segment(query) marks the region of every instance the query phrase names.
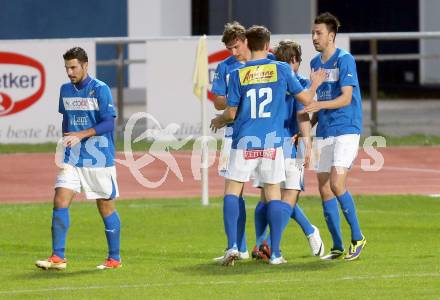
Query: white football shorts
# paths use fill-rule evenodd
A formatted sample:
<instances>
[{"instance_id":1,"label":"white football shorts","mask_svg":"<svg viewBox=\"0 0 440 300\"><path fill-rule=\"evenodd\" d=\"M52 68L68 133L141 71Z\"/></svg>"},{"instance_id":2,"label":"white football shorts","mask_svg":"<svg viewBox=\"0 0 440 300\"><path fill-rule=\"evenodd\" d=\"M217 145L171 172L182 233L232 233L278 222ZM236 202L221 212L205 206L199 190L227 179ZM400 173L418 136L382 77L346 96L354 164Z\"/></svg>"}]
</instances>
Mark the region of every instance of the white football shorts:
<instances>
[{"instance_id":1,"label":"white football shorts","mask_svg":"<svg viewBox=\"0 0 440 300\"><path fill-rule=\"evenodd\" d=\"M247 182L250 180L251 176L263 183L274 184L280 183L286 179L285 172L283 149L281 147L275 148L260 150L231 149L228 166L228 170L225 177L228 179L240 182Z\"/></svg>"},{"instance_id":2,"label":"white football shorts","mask_svg":"<svg viewBox=\"0 0 440 300\"><path fill-rule=\"evenodd\" d=\"M356 134L346 134L341 136L322 138L316 138L316 163L315 168L318 173L330 173L332 165L333 166L343 167L349 169L357 156L360 138L360 135Z\"/></svg>"},{"instance_id":3,"label":"white football shorts","mask_svg":"<svg viewBox=\"0 0 440 300\"><path fill-rule=\"evenodd\" d=\"M79 193L84 192L87 199L113 199L119 196L117 181L116 170L115 166L109 167L96 168L76 167L69 164L63 164L63 166L59 172L56 179L55 188L61 187L69 189Z\"/></svg>"},{"instance_id":4,"label":"white football shorts","mask_svg":"<svg viewBox=\"0 0 440 300\"><path fill-rule=\"evenodd\" d=\"M304 161L290 158L286 158L285 161L285 173L286 179L279 184L282 189L296 190L300 191L304 191L304 169L303 162ZM258 180L254 178L253 185L254 187L261 188L265 185Z\"/></svg>"}]
</instances>

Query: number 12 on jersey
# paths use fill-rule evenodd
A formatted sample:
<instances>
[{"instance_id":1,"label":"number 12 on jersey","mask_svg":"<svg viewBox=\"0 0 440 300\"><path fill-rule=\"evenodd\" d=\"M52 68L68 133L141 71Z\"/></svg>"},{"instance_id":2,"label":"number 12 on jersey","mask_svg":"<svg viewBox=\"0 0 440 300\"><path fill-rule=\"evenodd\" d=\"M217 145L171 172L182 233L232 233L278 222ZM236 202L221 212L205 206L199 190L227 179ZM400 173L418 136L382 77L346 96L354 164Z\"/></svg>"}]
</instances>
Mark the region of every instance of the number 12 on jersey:
<instances>
[{"instance_id":1,"label":"number 12 on jersey","mask_svg":"<svg viewBox=\"0 0 440 300\"><path fill-rule=\"evenodd\" d=\"M250 100L251 110L251 117L252 119L261 118L270 118L271 116L271 112L269 111L265 111L265 106L271 102L272 102L272 90L269 86L264 88L258 89L258 98L259 102L258 109L258 117L257 114L257 90L255 89L251 89L247 91L246 95L249 100Z\"/></svg>"}]
</instances>

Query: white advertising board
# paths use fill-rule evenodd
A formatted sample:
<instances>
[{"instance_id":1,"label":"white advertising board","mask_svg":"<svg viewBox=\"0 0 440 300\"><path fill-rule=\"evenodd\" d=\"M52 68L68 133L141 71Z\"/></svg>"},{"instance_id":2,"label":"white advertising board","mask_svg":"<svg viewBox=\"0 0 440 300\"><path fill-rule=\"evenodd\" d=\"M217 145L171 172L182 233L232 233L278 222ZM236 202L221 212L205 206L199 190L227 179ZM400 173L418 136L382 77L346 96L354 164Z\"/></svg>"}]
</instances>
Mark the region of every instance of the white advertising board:
<instances>
[{"instance_id":1,"label":"white advertising board","mask_svg":"<svg viewBox=\"0 0 440 300\"><path fill-rule=\"evenodd\" d=\"M95 62L95 42L72 43L71 41L48 40L29 41L3 41L0 45L0 143L26 143L31 144L35 143L56 142L61 136L61 116L58 112L59 89L62 84L68 81L62 56L69 48L80 46L87 51L89 59L89 72L93 77L96 71Z\"/></svg>"},{"instance_id":2,"label":"white advertising board","mask_svg":"<svg viewBox=\"0 0 440 300\"><path fill-rule=\"evenodd\" d=\"M172 123L178 124L179 128L175 134L178 138L184 138L189 135L200 136L201 130L201 107L199 99L193 93L193 85L192 81L198 38L173 39L147 40L146 49L146 111L150 114L165 128ZM303 62L300 69L300 74L308 77L310 70L309 61L318 53L314 50L310 34L300 35L272 35L271 40L271 47L275 46L281 39L292 39L301 44ZM217 64L228 56L220 36L210 36L207 42L210 80L211 84ZM349 50L349 41L346 36L338 35L337 46ZM218 111L216 111L211 100L208 106L208 120L212 119ZM154 128L153 121L148 127Z\"/></svg>"}]
</instances>

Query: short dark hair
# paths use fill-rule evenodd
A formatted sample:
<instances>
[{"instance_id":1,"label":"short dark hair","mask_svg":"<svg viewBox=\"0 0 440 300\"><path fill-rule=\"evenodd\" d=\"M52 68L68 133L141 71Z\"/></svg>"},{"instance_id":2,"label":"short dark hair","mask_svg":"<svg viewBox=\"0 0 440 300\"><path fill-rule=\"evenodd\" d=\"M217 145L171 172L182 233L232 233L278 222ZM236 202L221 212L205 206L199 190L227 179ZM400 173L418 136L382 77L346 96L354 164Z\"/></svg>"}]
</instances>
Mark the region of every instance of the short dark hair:
<instances>
[{"instance_id":1,"label":"short dark hair","mask_svg":"<svg viewBox=\"0 0 440 300\"><path fill-rule=\"evenodd\" d=\"M81 63L82 63L88 62L88 57L86 52L83 48L79 47L73 47L65 52L63 55L64 60L69 60L76 59Z\"/></svg>"},{"instance_id":2,"label":"short dark hair","mask_svg":"<svg viewBox=\"0 0 440 300\"><path fill-rule=\"evenodd\" d=\"M228 23L225 24L222 38L222 42L226 45L238 39L244 41L246 38L246 34L245 36L246 31L245 27L240 24L239 22L235 21Z\"/></svg>"},{"instance_id":3,"label":"short dark hair","mask_svg":"<svg viewBox=\"0 0 440 300\"><path fill-rule=\"evenodd\" d=\"M248 48L252 51L259 51L264 50L265 45L270 42L270 36L271 32L264 26L258 25L254 25L252 26L246 30L246 36L248 43Z\"/></svg>"},{"instance_id":4,"label":"short dark hair","mask_svg":"<svg viewBox=\"0 0 440 300\"><path fill-rule=\"evenodd\" d=\"M324 12L317 16L314 21L314 24L325 24L329 32L334 32L336 37L336 35L341 24L337 17L328 12Z\"/></svg>"},{"instance_id":5,"label":"short dark hair","mask_svg":"<svg viewBox=\"0 0 440 300\"><path fill-rule=\"evenodd\" d=\"M292 62L294 57L295 57L297 62L301 62L302 51L300 45L292 40L283 40L279 42L279 43L276 47L274 53L277 60L289 63Z\"/></svg>"}]
</instances>

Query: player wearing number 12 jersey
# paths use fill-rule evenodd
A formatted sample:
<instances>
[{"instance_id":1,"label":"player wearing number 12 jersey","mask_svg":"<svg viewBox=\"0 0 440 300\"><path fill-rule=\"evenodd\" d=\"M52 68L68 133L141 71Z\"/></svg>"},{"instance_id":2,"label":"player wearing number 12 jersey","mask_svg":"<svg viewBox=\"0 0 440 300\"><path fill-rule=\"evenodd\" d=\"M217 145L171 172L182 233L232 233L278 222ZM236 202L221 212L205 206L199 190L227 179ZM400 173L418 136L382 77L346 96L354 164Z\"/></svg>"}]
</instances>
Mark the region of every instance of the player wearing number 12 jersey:
<instances>
[{"instance_id":1,"label":"player wearing number 12 jersey","mask_svg":"<svg viewBox=\"0 0 440 300\"><path fill-rule=\"evenodd\" d=\"M270 39L270 32L266 27L254 25L245 32L252 58L243 67L232 72L230 76L226 108L222 115L218 116L212 120L211 127L215 130L234 120L231 154L229 158L228 181L225 188L224 205L224 219L225 229L228 241L228 248L223 261L225 265L233 264L238 257L237 242L237 235L238 199L244 182L249 181L251 173L264 184L265 196L269 202L267 212L273 249L270 263L277 264L285 262L280 253L279 248L282 232L291 215L291 206L281 201L281 195L279 183L285 179L285 173L282 143L285 109L285 96L287 91L295 95L300 102L307 104L311 102L317 88L324 79L325 74L321 69L312 74L312 84L309 90L305 91L287 64L267 59Z\"/></svg>"}]
</instances>

